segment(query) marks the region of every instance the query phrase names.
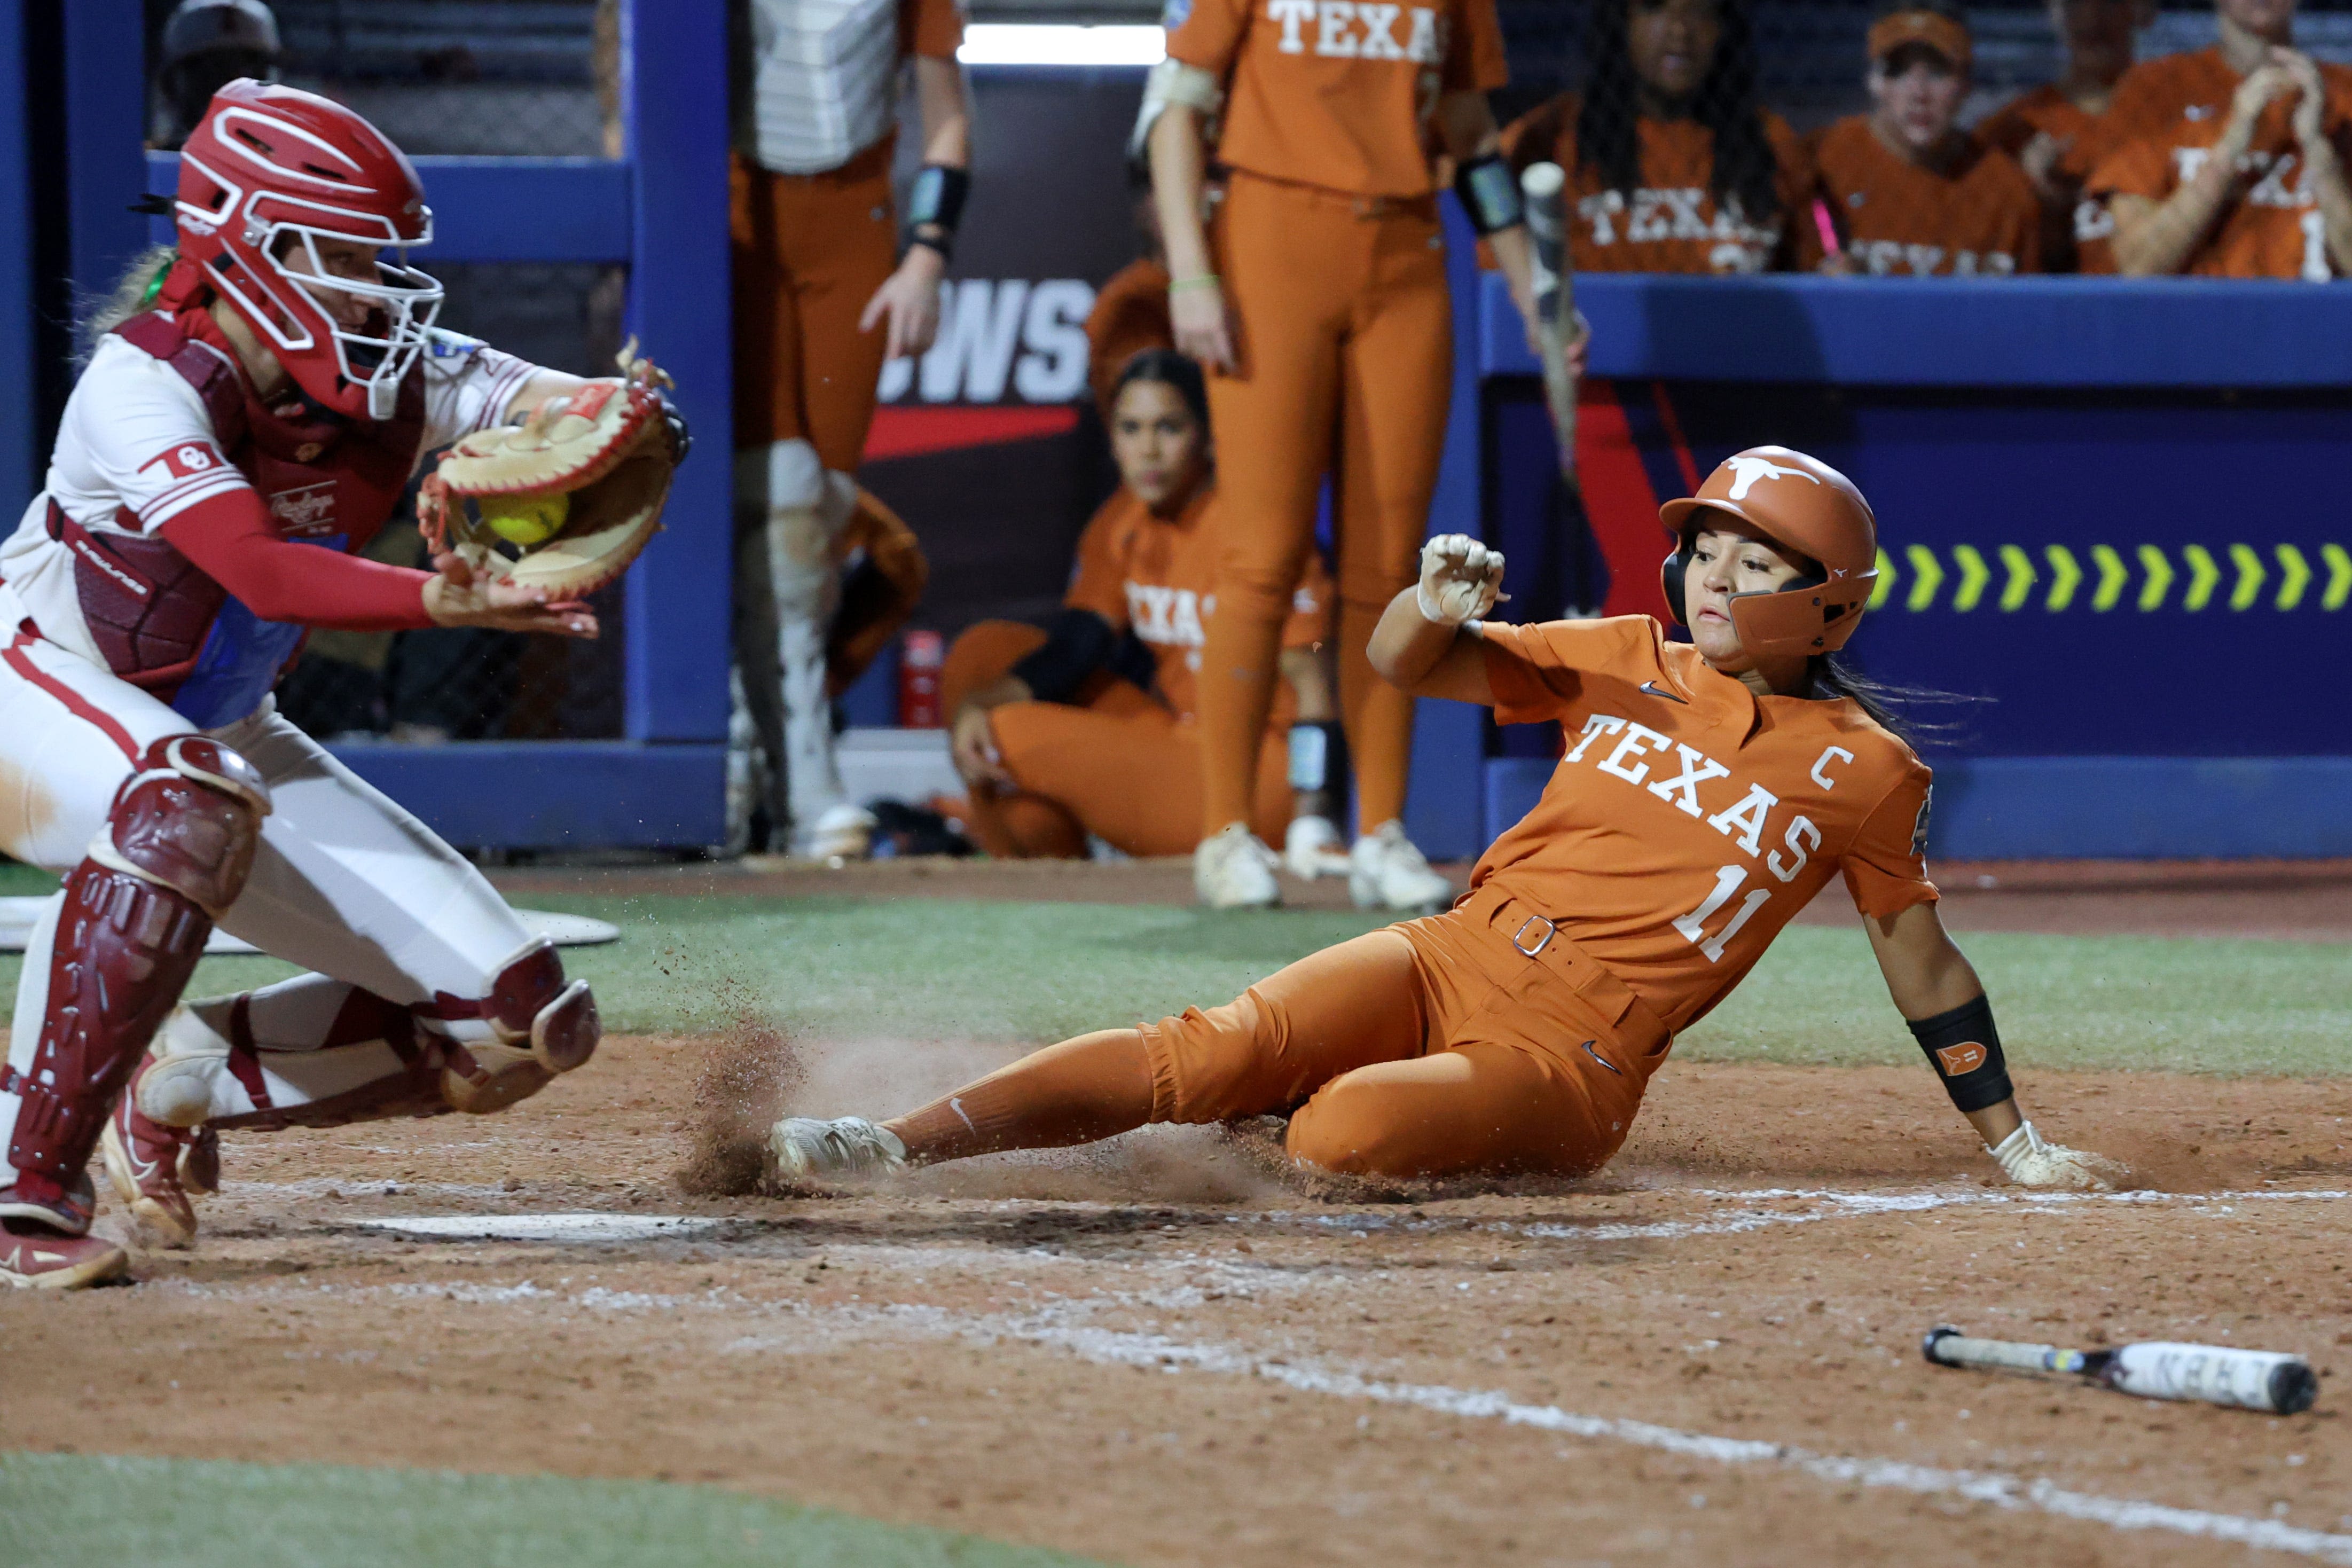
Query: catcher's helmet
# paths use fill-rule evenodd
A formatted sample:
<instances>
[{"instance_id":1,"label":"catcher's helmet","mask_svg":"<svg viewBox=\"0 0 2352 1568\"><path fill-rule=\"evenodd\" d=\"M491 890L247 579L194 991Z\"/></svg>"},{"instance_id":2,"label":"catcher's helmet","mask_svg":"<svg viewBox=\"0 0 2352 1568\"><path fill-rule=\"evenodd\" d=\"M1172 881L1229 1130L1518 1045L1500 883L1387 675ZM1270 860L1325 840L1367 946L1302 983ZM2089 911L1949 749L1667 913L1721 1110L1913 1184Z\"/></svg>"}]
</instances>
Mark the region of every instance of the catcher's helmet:
<instances>
[{"instance_id":1,"label":"catcher's helmet","mask_svg":"<svg viewBox=\"0 0 2352 1568\"><path fill-rule=\"evenodd\" d=\"M1756 655L1822 654L1843 647L1861 619L1877 581L1874 519L1868 503L1847 477L1816 458L1782 447L1755 447L1727 458L1710 474L1696 496L1666 502L1660 518L1677 543L1662 566L1662 584L1670 613L1676 624L1687 624L1684 578L1705 510L1719 510L1749 525L1775 543L1810 559L1819 568L1771 593L1753 592L1730 596L1731 620L1744 647Z\"/></svg>"},{"instance_id":2,"label":"catcher's helmet","mask_svg":"<svg viewBox=\"0 0 2352 1568\"><path fill-rule=\"evenodd\" d=\"M258 334L310 398L345 417L390 418L401 382L419 353L444 297L439 282L421 272L380 258L373 283L327 275L314 243L320 237L395 250L431 243L432 221L416 173L405 155L362 116L317 94L247 79L222 87L182 153L175 213L181 255L201 268L207 281ZM358 297L370 307L363 325L344 328L313 295L330 291ZM276 253L289 235L306 251L309 272L290 270Z\"/></svg>"}]
</instances>

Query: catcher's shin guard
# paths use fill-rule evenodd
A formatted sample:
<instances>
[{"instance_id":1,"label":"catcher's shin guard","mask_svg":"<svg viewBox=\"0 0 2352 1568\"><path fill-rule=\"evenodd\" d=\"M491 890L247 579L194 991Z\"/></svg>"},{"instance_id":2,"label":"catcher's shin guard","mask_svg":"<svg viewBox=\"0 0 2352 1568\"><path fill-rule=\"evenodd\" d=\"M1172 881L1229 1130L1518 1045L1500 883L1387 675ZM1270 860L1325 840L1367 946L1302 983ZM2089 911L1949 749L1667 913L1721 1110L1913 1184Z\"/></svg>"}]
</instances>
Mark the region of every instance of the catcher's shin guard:
<instances>
[{"instance_id":1,"label":"catcher's shin guard","mask_svg":"<svg viewBox=\"0 0 2352 1568\"><path fill-rule=\"evenodd\" d=\"M87 858L69 873L48 961L46 1008L29 1067L6 1086L22 1097L7 1151L15 1182L0 1192L0 1216L30 1219L77 1234L88 1226L88 1208L71 1202L112 1104L158 1026L184 987L215 919L234 902L250 872L270 795L260 774L234 752L199 736L175 736L152 744L120 790Z\"/></svg>"},{"instance_id":2,"label":"catcher's shin guard","mask_svg":"<svg viewBox=\"0 0 2352 1568\"><path fill-rule=\"evenodd\" d=\"M527 943L501 965L485 998L471 1003L444 994L417 1010L420 1016L447 1021L477 1017L488 1026L488 1038L442 1042L446 1060L442 1087L450 1106L470 1114L494 1111L538 1091L555 1075L576 1069L589 1059L601 1037L601 1023L586 981L566 982L560 956L551 940L541 936Z\"/></svg>"}]
</instances>

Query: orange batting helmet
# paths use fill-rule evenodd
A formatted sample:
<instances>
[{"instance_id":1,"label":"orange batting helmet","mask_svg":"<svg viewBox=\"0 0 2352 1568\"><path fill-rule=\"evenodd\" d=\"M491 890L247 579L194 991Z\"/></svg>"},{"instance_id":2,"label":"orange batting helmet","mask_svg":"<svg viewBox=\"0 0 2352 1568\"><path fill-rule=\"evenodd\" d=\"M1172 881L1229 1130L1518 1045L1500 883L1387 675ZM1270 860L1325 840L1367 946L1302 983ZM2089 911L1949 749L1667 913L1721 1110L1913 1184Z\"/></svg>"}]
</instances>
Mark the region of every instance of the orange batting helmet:
<instances>
[{"instance_id":1,"label":"orange batting helmet","mask_svg":"<svg viewBox=\"0 0 2352 1568\"><path fill-rule=\"evenodd\" d=\"M1733 626L1746 649L1757 655L1822 654L1843 647L1861 619L1877 581L1874 519L1868 503L1847 477L1814 458L1785 447L1763 445L1732 456L1713 470L1696 497L1667 501L1660 518L1678 543L1662 566L1662 583L1670 613L1677 624L1685 624L1685 575L1702 512L1712 509L1740 520L1774 542L1817 563L1817 572L1794 580L1777 592L1737 594L1729 600Z\"/></svg>"}]
</instances>

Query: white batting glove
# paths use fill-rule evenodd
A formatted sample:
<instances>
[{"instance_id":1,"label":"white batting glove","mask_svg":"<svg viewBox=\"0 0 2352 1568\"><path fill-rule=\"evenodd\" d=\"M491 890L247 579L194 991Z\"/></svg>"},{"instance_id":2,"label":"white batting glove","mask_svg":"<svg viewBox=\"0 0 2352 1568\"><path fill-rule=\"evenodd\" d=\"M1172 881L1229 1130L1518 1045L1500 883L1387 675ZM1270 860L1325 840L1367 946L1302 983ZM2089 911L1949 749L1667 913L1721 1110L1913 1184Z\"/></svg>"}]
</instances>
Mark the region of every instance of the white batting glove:
<instances>
[{"instance_id":1,"label":"white batting glove","mask_svg":"<svg viewBox=\"0 0 2352 1568\"><path fill-rule=\"evenodd\" d=\"M2114 1178L2127 1174L2127 1169L2119 1163L2094 1153L2076 1151L2044 1142L2028 1121L1998 1145L1986 1149L2013 1182L2029 1188L2070 1191L2112 1191Z\"/></svg>"},{"instance_id":2,"label":"white batting glove","mask_svg":"<svg viewBox=\"0 0 2352 1568\"><path fill-rule=\"evenodd\" d=\"M1416 593L1418 606L1427 621L1452 627L1483 618L1504 595L1499 591L1505 567L1504 554L1463 533L1438 536L1425 543L1421 557L1421 573Z\"/></svg>"}]
</instances>

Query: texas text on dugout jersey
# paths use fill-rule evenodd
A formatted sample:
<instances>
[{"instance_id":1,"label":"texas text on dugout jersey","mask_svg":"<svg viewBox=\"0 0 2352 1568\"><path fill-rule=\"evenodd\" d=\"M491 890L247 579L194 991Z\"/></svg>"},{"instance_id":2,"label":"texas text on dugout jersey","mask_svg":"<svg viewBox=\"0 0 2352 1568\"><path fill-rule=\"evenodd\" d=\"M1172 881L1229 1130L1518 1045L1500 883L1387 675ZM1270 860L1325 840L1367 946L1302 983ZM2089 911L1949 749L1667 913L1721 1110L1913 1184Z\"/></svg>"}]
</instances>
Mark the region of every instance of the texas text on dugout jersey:
<instances>
[{"instance_id":1,"label":"texas text on dugout jersey","mask_svg":"<svg viewBox=\"0 0 2352 1568\"><path fill-rule=\"evenodd\" d=\"M1800 138L1780 115L1761 113L1765 137L1775 157L1779 212L1769 217L1743 213L1735 198L1720 205L1711 191L1715 132L1695 119L1663 120L1643 116L1636 120L1640 184L1629 194L1612 189L1598 166L1580 163L1576 127L1583 100L1573 93L1559 95L1511 124L1503 133L1503 149L1516 170L1549 159L1568 173L1571 259L1575 270L1685 273L1750 273L1781 268L1810 269L1820 255L1806 209L1813 189L1810 163Z\"/></svg>"},{"instance_id":2,"label":"texas text on dugout jersey","mask_svg":"<svg viewBox=\"0 0 2352 1568\"><path fill-rule=\"evenodd\" d=\"M1940 173L1921 168L1896 155L1879 140L1867 117L1856 116L1835 122L1817 136L1812 157L1822 192L1831 205L1848 252L1864 271L1875 275L2004 275L2039 268L2041 207L2029 181L2008 154L1971 140L1955 165Z\"/></svg>"},{"instance_id":3,"label":"texas text on dugout jersey","mask_svg":"<svg viewBox=\"0 0 2352 1568\"><path fill-rule=\"evenodd\" d=\"M1123 485L1094 516L1081 538L1066 605L1097 614L1117 631L1130 633L1151 654L1151 686L1178 717L1190 720L1197 710L1198 673L1206 622L1213 607L1217 549L1214 527L1208 516L1214 490L1204 483L1174 519L1157 518L1133 491ZM1284 647L1311 647L1328 638L1334 594L1319 553L1312 552L1282 636ZM1274 722L1286 725L1295 700L1286 683L1278 688Z\"/></svg>"},{"instance_id":4,"label":"texas text on dugout jersey","mask_svg":"<svg viewBox=\"0 0 2352 1568\"><path fill-rule=\"evenodd\" d=\"M413 454L388 454L394 471L371 479L337 463L338 449L306 446L274 455L248 438L239 468L224 449L203 397L182 372L116 334L101 340L68 399L44 489L0 550L0 626L13 630L29 618L44 638L103 668L115 668L86 615L74 548L51 531L50 504L94 539L152 539L173 520L241 493L257 498L280 538L356 554L378 531L422 455L495 423L539 367L462 336L436 329L415 373L422 393ZM300 642L300 628L257 619L232 597L205 633L194 675L180 691L157 691L199 728L218 728L253 712ZM113 563L100 552L83 552L91 571ZM195 335L184 352L225 352Z\"/></svg>"},{"instance_id":5,"label":"texas text on dugout jersey","mask_svg":"<svg viewBox=\"0 0 2352 1568\"><path fill-rule=\"evenodd\" d=\"M1168 0L1168 56L1229 81L1217 155L1229 167L1268 179L1369 195L1418 198L1434 190L1431 112L1441 93L1499 89L1508 79L1494 0L1436 0L1436 4L1386 3L1382 0Z\"/></svg>"},{"instance_id":6,"label":"texas text on dugout jersey","mask_svg":"<svg viewBox=\"0 0 2352 1568\"><path fill-rule=\"evenodd\" d=\"M2145 61L2133 67L2118 83L2108 112L2110 150L2094 171L2085 191L2098 199L2124 194L2163 203L2201 167L2224 129L2240 78L2215 47ZM2322 216L2305 177L2292 121L2299 94L2290 93L2265 107L2241 166L2244 184L2181 269L2188 275L2325 280L2333 275ZM2318 67L2326 91L2326 127L2342 155L2352 159L2352 68L2322 61Z\"/></svg>"},{"instance_id":7,"label":"texas text on dugout jersey","mask_svg":"<svg viewBox=\"0 0 2352 1568\"><path fill-rule=\"evenodd\" d=\"M1689 645L1665 643L1654 619L1630 616L1596 621L1485 626L1486 664L1500 723L1559 721L1568 748L1537 805L1487 850L1472 873L1473 889L1490 881L1559 922L1561 932L1633 990L1676 1033L1705 1016L1749 970L1781 929L1840 871L1862 913L1881 918L1938 897L1923 863L1931 773L1906 745L1847 700L1757 696L1738 679L1711 668Z\"/></svg>"}]
</instances>

